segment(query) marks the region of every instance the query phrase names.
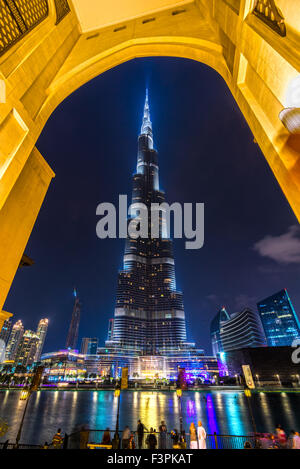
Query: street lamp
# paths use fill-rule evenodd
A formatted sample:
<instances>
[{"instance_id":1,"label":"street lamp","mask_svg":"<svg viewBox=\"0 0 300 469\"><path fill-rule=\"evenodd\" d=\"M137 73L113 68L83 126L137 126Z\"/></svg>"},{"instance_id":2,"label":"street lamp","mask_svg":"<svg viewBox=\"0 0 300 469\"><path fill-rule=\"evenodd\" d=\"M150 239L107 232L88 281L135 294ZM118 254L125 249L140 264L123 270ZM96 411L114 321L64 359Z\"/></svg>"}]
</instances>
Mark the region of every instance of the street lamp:
<instances>
[{"instance_id":1,"label":"street lamp","mask_svg":"<svg viewBox=\"0 0 300 469\"><path fill-rule=\"evenodd\" d=\"M282 385L279 374L276 374L275 376L277 379L280 387Z\"/></svg>"},{"instance_id":2,"label":"street lamp","mask_svg":"<svg viewBox=\"0 0 300 469\"><path fill-rule=\"evenodd\" d=\"M31 396L33 392L38 390L41 381L42 375L44 368L43 366L39 366L36 370L35 374L34 375L33 380L30 386L27 390L23 388L20 399L22 400L26 400L26 401L22 417L18 431L18 433L16 439L16 448L18 448L19 443L21 436L24 421L29 401Z\"/></svg>"},{"instance_id":3,"label":"street lamp","mask_svg":"<svg viewBox=\"0 0 300 469\"><path fill-rule=\"evenodd\" d=\"M121 395L120 383L117 381L116 383L114 395L118 399L117 410L117 414L115 432L114 437L112 441L112 449L119 449L120 442L119 433L119 423L120 403L120 393Z\"/></svg>"},{"instance_id":4,"label":"street lamp","mask_svg":"<svg viewBox=\"0 0 300 469\"><path fill-rule=\"evenodd\" d=\"M258 374L255 375L256 377L259 388L261 386L259 378L259 375Z\"/></svg>"},{"instance_id":5,"label":"street lamp","mask_svg":"<svg viewBox=\"0 0 300 469\"><path fill-rule=\"evenodd\" d=\"M178 397L179 406L179 410L180 428L180 435L182 435L183 431L183 426L182 409L182 403L181 399L182 393L182 389L178 388L176 391L176 393Z\"/></svg>"}]
</instances>

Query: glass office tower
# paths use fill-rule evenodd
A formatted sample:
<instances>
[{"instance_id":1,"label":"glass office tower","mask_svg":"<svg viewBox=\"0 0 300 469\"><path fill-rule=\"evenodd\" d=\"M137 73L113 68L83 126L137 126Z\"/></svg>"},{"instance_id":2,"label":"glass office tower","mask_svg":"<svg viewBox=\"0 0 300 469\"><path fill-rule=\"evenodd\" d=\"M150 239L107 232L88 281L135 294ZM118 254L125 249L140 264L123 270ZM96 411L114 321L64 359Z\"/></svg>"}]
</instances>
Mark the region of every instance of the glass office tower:
<instances>
[{"instance_id":1,"label":"glass office tower","mask_svg":"<svg viewBox=\"0 0 300 469\"><path fill-rule=\"evenodd\" d=\"M86 355L86 354L91 355L97 354L98 344L98 338L82 338L81 347L80 353Z\"/></svg>"},{"instance_id":2,"label":"glass office tower","mask_svg":"<svg viewBox=\"0 0 300 469\"><path fill-rule=\"evenodd\" d=\"M220 336L221 341L224 353L225 352L232 350L250 347L254 348L257 347L262 347L266 346L266 340L262 325L258 313L246 308L242 311L231 315L229 320L227 320L221 323Z\"/></svg>"},{"instance_id":3,"label":"glass office tower","mask_svg":"<svg viewBox=\"0 0 300 469\"><path fill-rule=\"evenodd\" d=\"M108 339L105 344L107 348L130 354L149 355L171 355L175 352L188 350L194 344L188 344L186 340L186 327L182 293L176 289L175 266L172 245L172 240L163 236L163 224L162 217L159 218L159 238L151 238L151 212L150 208L152 203L161 203L165 201L165 195L159 188L159 176L158 155L154 147L148 96L147 90L144 108L143 120L138 142L137 168L132 181L132 199L133 209L127 223L138 221L138 216L140 204L145 204L148 210L148 238L138 238L128 237L126 241L123 268L119 273L114 319L110 321Z\"/></svg>"},{"instance_id":4,"label":"glass office tower","mask_svg":"<svg viewBox=\"0 0 300 469\"><path fill-rule=\"evenodd\" d=\"M248 308L246 308L240 312L237 312L229 315L224 306L214 318L211 323L211 335L213 354L216 356L221 353L231 350L252 347L261 347L266 346L266 339L260 318L257 312L255 312Z\"/></svg>"},{"instance_id":5,"label":"glass office tower","mask_svg":"<svg viewBox=\"0 0 300 469\"><path fill-rule=\"evenodd\" d=\"M286 289L284 289L265 299L257 304L258 309L262 322L267 340L268 346L290 346L295 338L300 338L300 325L298 317L294 309Z\"/></svg>"},{"instance_id":6,"label":"glass office tower","mask_svg":"<svg viewBox=\"0 0 300 469\"><path fill-rule=\"evenodd\" d=\"M218 353L222 353L224 350L221 339L221 333L220 335L221 327L221 323L225 321L230 320L230 317L228 313L225 308L226 307L222 307L218 312L211 322L210 329L211 338L213 355L217 356Z\"/></svg>"}]
</instances>

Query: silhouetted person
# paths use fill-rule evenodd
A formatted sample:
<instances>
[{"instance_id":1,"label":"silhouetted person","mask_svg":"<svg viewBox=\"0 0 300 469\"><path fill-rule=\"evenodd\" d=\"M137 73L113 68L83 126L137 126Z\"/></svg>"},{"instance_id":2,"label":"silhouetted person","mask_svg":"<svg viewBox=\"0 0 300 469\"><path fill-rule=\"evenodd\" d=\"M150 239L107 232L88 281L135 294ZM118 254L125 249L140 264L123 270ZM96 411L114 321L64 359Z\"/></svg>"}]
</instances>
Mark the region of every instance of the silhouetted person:
<instances>
[{"instance_id":1,"label":"silhouetted person","mask_svg":"<svg viewBox=\"0 0 300 469\"><path fill-rule=\"evenodd\" d=\"M89 435L90 431L88 425L84 424L80 426L80 449L86 449L89 441Z\"/></svg>"},{"instance_id":2,"label":"silhouetted person","mask_svg":"<svg viewBox=\"0 0 300 469\"><path fill-rule=\"evenodd\" d=\"M138 420L137 430L138 444L138 448L141 449L143 445L143 441L144 435L145 430L148 431L145 426L141 421L142 420Z\"/></svg>"},{"instance_id":3,"label":"silhouetted person","mask_svg":"<svg viewBox=\"0 0 300 469\"><path fill-rule=\"evenodd\" d=\"M53 437L52 441L52 445L54 449L60 449L62 445L63 439L63 438L61 434L61 429L59 428L56 433Z\"/></svg>"},{"instance_id":4,"label":"silhouetted person","mask_svg":"<svg viewBox=\"0 0 300 469\"><path fill-rule=\"evenodd\" d=\"M276 434L278 443L281 448L284 448L286 446L287 442L286 434L285 434L284 430L283 430L281 425L277 425L276 430Z\"/></svg>"},{"instance_id":5,"label":"silhouetted person","mask_svg":"<svg viewBox=\"0 0 300 469\"><path fill-rule=\"evenodd\" d=\"M171 432L171 437L173 441L173 447L177 447L179 444L179 437L178 430L176 429Z\"/></svg>"},{"instance_id":6,"label":"silhouetted person","mask_svg":"<svg viewBox=\"0 0 300 469\"><path fill-rule=\"evenodd\" d=\"M148 449L152 450L156 449L157 443L157 439L155 434L153 428L150 428L150 433L147 437L146 442Z\"/></svg>"},{"instance_id":7,"label":"silhouetted person","mask_svg":"<svg viewBox=\"0 0 300 469\"><path fill-rule=\"evenodd\" d=\"M100 444L106 445L110 445L111 443L110 429L108 428L104 431L102 439L102 443Z\"/></svg>"},{"instance_id":8,"label":"silhouetted person","mask_svg":"<svg viewBox=\"0 0 300 469\"><path fill-rule=\"evenodd\" d=\"M161 421L161 425L159 427L159 448L162 449L166 449L167 441L167 426L166 426L164 421Z\"/></svg>"},{"instance_id":9,"label":"silhouetted person","mask_svg":"<svg viewBox=\"0 0 300 469\"><path fill-rule=\"evenodd\" d=\"M131 434L130 430L128 426L127 425L123 431L122 438L122 449L127 449Z\"/></svg>"},{"instance_id":10,"label":"silhouetted person","mask_svg":"<svg viewBox=\"0 0 300 469\"><path fill-rule=\"evenodd\" d=\"M291 430L291 444L291 449L300 449L300 438L299 433L294 431L295 430Z\"/></svg>"},{"instance_id":11,"label":"silhouetted person","mask_svg":"<svg viewBox=\"0 0 300 469\"><path fill-rule=\"evenodd\" d=\"M135 445L134 436L135 435L131 434L128 444L128 445L127 449L131 449L131 450L135 449Z\"/></svg>"}]
</instances>

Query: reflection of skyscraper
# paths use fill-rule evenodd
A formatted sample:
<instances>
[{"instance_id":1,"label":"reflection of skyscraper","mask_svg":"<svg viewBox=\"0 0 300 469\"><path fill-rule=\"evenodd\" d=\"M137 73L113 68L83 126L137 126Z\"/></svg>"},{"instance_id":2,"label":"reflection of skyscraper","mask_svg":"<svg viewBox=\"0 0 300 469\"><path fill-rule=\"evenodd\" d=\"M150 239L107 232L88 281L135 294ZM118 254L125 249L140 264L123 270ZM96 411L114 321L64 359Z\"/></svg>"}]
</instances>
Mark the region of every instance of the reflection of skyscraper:
<instances>
[{"instance_id":1,"label":"reflection of skyscraper","mask_svg":"<svg viewBox=\"0 0 300 469\"><path fill-rule=\"evenodd\" d=\"M24 332L24 328L21 320L18 320L13 326L6 349L5 359L8 360L14 360L17 350L19 344L23 336Z\"/></svg>"},{"instance_id":2,"label":"reflection of skyscraper","mask_svg":"<svg viewBox=\"0 0 300 469\"><path fill-rule=\"evenodd\" d=\"M48 319L45 318L40 320L38 326L37 331L36 333L39 338L35 357L34 361L39 361L42 351L44 345L45 339L47 333L48 325Z\"/></svg>"},{"instance_id":3,"label":"reflection of skyscraper","mask_svg":"<svg viewBox=\"0 0 300 469\"><path fill-rule=\"evenodd\" d=\"M83 354L90 354L92 355L97 354L98 344L98 338L83 338L82 340L80 353Z\"/></svg>"},{"instance_id":4,"label":"reflection of skyscraper","mask_svg":"<svg viewBox=\"0 0 300 469\"><path fill-rule=\"evenodd\" d=\"M2 328L0 332L0 341L1 339L3 340L5 344L7 344L12 330L12 319L10 318L6 320L5 320Z\"/></svg>"},{"instance_id":5,"label":"reflection of skyscraper","mask_svg":"<svg viewBox=\"0 0 300 469\"><path fill-rule=\"evenodd\" d=\"M108 340L105 347L121 350L125 352L150 355L171 354L175 352L187 350L185 317L182 294L176 287L175 267L172 244L172 240L162 237L163 224L160 216L159 227L160 238L152 238L150 234L147 239L139 237L135 239L128 237L126 241L123 268L119 273L114 321L110 323ZM133 177L132 201L138 212L140 203L146 205L148 209L148 226L151 233L150 207L152 203L162 204L165 200L165 195L159 188L159 178L158 155L153 145L153 138L147 89L141 133L138 138L138 146L137 169ZM131 213L128 222L138 222L136 213Z\"/></svg>"},{"instance_id":6,"label":"reflection of skyscraper","mask_svg":"<svg viewBox=\"0 0 300 469\"><path fill-rule=\"evenodd\" d=\"M80 303L79 299L77 295L76 289L74 289L74 294L75 300L73 309L71 322L69 328L66 344L66 348L75 349L78 341L79 326L81 309L80 308Z\"/></svg>"},{"instance_id":7,"label":"reflection of skyscraper","mask_svg":"<svg viewBox=\"0 0 300 469\"><path fill-rule=\"evenodd\" d=\"M22 338L19 343L16 353L15 360L15 365L31 366L35 360L35 355L36 357L37 350L39 343L39 336L34 332L30 330L26 330Z\"/></svg>"},{"instance_id":8,"label":"reflection of skyscraper","mask_svg":"<svg viewBox=\"0 0 300 469\"><path fill-rule=\"evenodd\" d=\"M295 338L300 338L300 323L292 304L286 289L284 289L262 301L257 304L258 309L262 322L267 340L269 346L290 346Z\"/></svg>"}]
</instances>

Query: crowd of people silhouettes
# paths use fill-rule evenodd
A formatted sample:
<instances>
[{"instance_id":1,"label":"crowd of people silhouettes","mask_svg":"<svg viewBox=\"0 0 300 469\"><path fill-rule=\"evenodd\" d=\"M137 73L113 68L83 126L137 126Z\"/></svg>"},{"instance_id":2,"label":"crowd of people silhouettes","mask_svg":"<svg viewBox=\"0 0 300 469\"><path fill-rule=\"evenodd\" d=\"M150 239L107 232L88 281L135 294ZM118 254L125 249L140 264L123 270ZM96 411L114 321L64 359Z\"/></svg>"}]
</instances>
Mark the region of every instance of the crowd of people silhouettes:
<instances>
[{"instance_id":1,"label":"crowd of people silhouettes","mask_svg":"<svg viewBox=\"0 0 300 469\"><path fill-rule=\"evenodd\" d=\"M118 448L128 450L141 449L146 448L151 450L162 449L169 449L171 445L175 449L187 449L187 438L184 429L180 433L176 428L169 433L165 421L162 420L157 432L152 426L150 430L138 419L136 431L132 432L127 424L121 435L121 439L118 443ZM244 444L244 449L300 449L300 433L292 429L288 437L279 423L273 433L266 433L254 435L251 441L247 440ZM198 421L197 428L194 422L191 423L189 429L189 448L194 450L207 448L206 440L207 434L202 422ZM89 439L89 430L85 425L81 425L79 430L71 435L71 447L87 448ZM64 439L59 428L53 437L50 445L46 441L42 447L45 449L51 448L56 449L60 449L64 447ZM103 433L101 442L98 446L109 448L114 447L115 434L112 439L112 432L108 427Z\"/></svg>"}]
</instances>

